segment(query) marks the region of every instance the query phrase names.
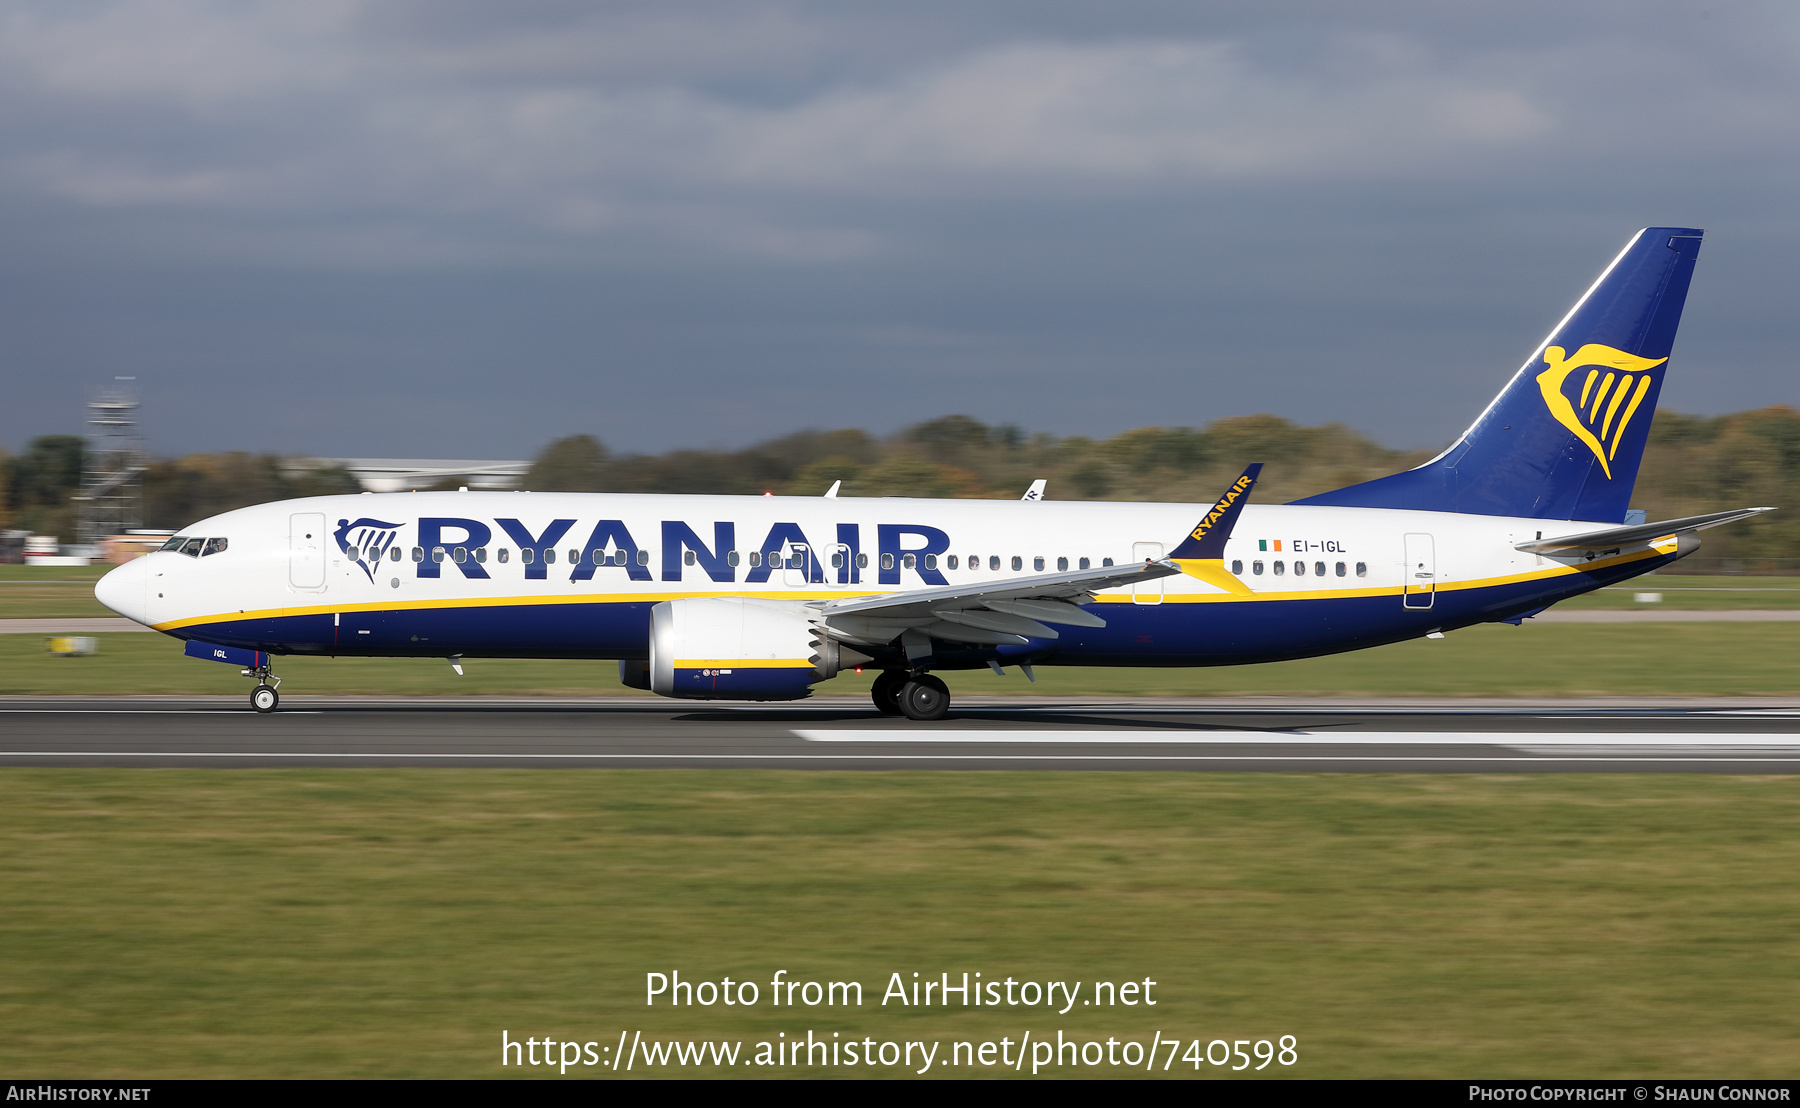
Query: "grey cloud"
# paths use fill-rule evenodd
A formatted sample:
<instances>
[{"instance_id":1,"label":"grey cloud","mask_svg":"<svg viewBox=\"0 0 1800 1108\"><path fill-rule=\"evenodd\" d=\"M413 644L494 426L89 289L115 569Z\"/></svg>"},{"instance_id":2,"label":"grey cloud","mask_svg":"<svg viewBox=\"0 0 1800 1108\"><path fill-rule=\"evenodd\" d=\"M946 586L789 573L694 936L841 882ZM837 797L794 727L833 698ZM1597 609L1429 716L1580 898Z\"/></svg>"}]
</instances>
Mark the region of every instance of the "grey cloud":
<instances>
[{"instance_id":1,"label":"grey cloud","mask_svg":"<svg viewBox=\"0 0 1800 1108\"><path fill-rule=\"evenodd\" d=\"M524 452L556 432L593 429L624 446L747 441L803 423L892 425L955 408L1057 431L1095 433L1266 408L1309 420L1343 418L1402 446L1427 446L1455 433L1629 231L1652 221L1705 223L1713 231L1683 341L1696 375L1671 379L1670 402L1704 408L1788 399L1781 288L1792 285L1800 16L1788 5L1589 4L1065 3L928 4L440 2L19 4L0 19L0 279L19 294L5 311L15 350L0 367L28 384L0 419L0 442L50 428L92 375L140 367L164 389L170 441L329 451L429 453L432 434L493 435L475 454ZM227 381L308 380L245 422L206 414ZM345 398L433 413L430 422L335 416ZM1391 398L1426 373L1434 387L1400 406ZM1444 377L1442 350L1467 372Z\"/></svg>"}]
</instances>

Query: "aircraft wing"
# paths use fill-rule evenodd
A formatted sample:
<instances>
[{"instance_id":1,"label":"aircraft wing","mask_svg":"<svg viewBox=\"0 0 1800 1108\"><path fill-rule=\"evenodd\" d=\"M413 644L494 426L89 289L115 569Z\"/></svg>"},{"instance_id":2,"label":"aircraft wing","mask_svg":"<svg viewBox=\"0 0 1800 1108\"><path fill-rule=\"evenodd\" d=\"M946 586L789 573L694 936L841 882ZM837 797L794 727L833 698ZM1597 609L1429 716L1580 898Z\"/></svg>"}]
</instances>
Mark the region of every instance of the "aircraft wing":
<instances>
[{"instance_id":1,"label":"aircraft wing","mask_svg":"<svg viewBox=\"0 0 1800 1108\"><path fill-rule=\"evenodd\" d=\"M1751 517L1775 509L1771 507L1755 507L1649 523L1611 528L1593 532L1516 544L1515 549L1528 553L1552 555L1575 550L1621 547L1674 534L1689 533Z\"/></svg>"},{"instance_id":2,"label":"aircraft wing","mask_svg":"<svg viewBox=\"0 0 1800 1108\"><path fill-rule=\"evenodd\" d=\"M996 580L982 585L947 586L825 603L819 616L834 636L867 643L887 643L910 631L934 638L985 644L1024 643L1029 637L1056 639L1060 634L1048 624L1105 627L1103 619L1075 605L1094 591L1139 583L1179 574L1182 570L1167 560Z\"/></svg>"},{"instance_id":3,"label":"aircraft wing","mask_svg":"<svg viewBox=\"0 0 1800 1108\"><path fill-rule=\"evenodd\" d=\"M1104 628L1105 620L1077 606L1078 601L1091 599L1091 591L1130 585L1185 573L1231 593L1252 595L1250 588L1224 569L1223 550L1260 471L1260 463L1250 467L1207 512L1166 560L998 580L988 583L927 589L823 603L819 620L833 636L865 644L888 644L899 638L910 660L930 655L932 639L990 645L1023 644L1033 638L1054 639L1061 637L1051 624Z\"/></svg>"}]
</instances>

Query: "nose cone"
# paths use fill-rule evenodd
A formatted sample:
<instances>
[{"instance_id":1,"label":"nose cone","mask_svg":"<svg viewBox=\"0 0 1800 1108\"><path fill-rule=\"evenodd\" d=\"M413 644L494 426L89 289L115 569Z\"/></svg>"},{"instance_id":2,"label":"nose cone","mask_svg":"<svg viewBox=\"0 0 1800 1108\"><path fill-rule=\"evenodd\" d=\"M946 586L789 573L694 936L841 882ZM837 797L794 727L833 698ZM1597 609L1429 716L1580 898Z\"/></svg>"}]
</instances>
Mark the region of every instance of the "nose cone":
<instances>
[{"instance_id":1,"label":"nose cone","mask_svg":"<svg viewBox=\"0 0 1800 1108\"><path fill-rule=\"evenodd\" d=\"M148 625L149 621L146 601L147 571L144 557L140 557L119 566L102 577L95 585L95 597L107 608L138 623Z\"/></svg>"}]
</instances>

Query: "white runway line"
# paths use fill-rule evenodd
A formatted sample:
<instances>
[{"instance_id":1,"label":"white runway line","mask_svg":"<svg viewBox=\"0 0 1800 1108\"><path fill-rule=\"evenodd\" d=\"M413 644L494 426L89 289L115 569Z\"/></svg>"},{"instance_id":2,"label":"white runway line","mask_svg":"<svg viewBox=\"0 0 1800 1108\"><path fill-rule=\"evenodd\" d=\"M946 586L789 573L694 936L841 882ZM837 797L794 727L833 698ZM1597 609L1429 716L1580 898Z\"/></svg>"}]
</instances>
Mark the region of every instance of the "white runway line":
<instances>
[{"instance_id":1,"label":"white runway line","mask_svg":"<svg viewBox=\"0 0 1800 1108\"><path fill-rule=\"evenodd\" d=\"M455 761L520 761L719 762L944 763L1013 761L1083 763L1270 763L1271 755L1179 754L1175 755L1123 754L1073 755L1049 754L826 754L554 753L280 752L210 751L0 751L0 759L19 758L125 759L344 760ZM1616 757L1560 755L1553 756L1307 755L1292 758L1296 765L1331 763L1372 764L1478 764L1492 767L1541 763L1588 763L1623 760ZM1667 764L1800 764L1800 757L1727 758L1715 756L1632 757L1632 762Z\"/></svg>"},{"instance_id":2,"label":"white runway line","mask_svg":"<svg viewBox=\"0 0 1800 1108\"><path fill-rule=\"evenodd\" d=\"M38 714L67 716L106 715L248 715L255 714L252 709L15 709L0 709L0 714ZM281 715L298 715L323 714L321 710L282 710Z\"/></svg>"},{"instance_id":3,"label":"white runway line","mask_svg":"<svg viewBox=\"0 0 1800 1108\"><path fill-rule=\"evenodd\" d=\"M792 732L806 741L820 743L950 744L1083 744L1138 745L1148 744L1225 745L1255 744L1287 746L1479 745L1551 751L1569 747L1598 750L1688 748L1699 750L1744 749L1800 749L1800 735L1786 734L1616 732L1610 733L1391 731L1191 731L1110 729L1080 730L935 730L805 729Z\"/></svg>"}]
</instances>

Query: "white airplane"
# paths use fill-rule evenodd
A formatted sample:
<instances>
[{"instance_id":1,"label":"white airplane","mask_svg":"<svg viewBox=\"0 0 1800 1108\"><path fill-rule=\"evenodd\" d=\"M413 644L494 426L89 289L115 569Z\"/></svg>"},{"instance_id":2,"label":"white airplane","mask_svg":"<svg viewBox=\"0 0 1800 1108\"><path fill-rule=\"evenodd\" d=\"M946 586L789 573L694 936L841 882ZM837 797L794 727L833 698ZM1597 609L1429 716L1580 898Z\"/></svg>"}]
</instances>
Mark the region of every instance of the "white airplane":
<instances>
[{"instance_id":1,"label":"white airplane","mask_svg":"<svg viewBox=\"0 0 1800 1108\"><path fill-rule=\"evenodd\" d=\"M1260 466L1252 466L1212 505L1038 501L978 501L824 497L429 492L307 498L230 511L188 526L158 551L114 569L96 585L96 597L113 611L187 642L187 654L238 666L257 681L251 704L261 713L278 705L274 657L293 654L464 659L482 657L617 659L624 685L685 699L794 700L848 668L879 668L872 696L879 711L927 721L945 716L950 693L933 671L1043 665L1212 666L1296 658L1364 648L1493 621L1516 623L1561 600L1663 567L1693 551L1698 530L1771 509L1751 508L1653 523L1627 523L1628 504L1702 236L1700 230L1652 227L1637 233L1474 423L1444 454L1410 471L1280 506L1247 505Z\"/></svg>"}]
</instances>

